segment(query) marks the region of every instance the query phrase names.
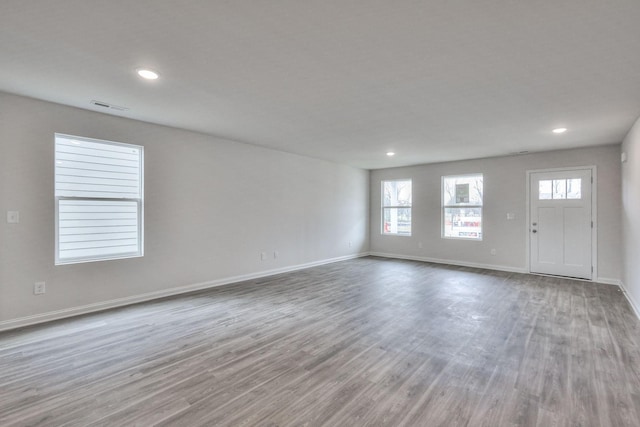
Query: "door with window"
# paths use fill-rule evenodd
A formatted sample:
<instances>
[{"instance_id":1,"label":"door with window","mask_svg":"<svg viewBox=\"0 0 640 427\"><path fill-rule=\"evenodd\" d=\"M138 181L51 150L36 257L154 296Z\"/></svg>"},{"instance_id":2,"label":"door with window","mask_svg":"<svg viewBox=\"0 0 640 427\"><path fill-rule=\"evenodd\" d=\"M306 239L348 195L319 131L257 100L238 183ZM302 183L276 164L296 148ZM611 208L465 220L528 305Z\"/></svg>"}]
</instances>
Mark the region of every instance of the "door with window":
<instances>
[{"instance_id":1,"label":"door with window","mask_svg":"<svg viewBox=\"0 0 640 427\"><path fill-rule=\"evenodd\" d=\"M530 272L536 273L556 275L588 279L592 279L592 169L539 172L530 174Z\"/></svg>"}]
</instances>

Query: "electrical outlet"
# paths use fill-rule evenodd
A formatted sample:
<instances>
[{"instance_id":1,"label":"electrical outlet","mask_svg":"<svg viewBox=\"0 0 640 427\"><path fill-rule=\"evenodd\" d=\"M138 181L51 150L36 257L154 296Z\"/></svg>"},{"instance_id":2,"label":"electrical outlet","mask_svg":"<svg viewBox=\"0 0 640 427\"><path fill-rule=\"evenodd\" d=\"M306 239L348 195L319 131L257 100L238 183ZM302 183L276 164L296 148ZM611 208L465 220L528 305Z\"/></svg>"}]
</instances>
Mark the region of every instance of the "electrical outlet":
<instances>
[{"instance_id":1,"label":"electrical outlet","mask_svg":"<svg viewBox=\"0 0 640 427\"><path fill-rule=\"evenodd\" d=\"M19 211L7 211L7 223L11 223L16 224L14 223L19 223Z\"/></svg>"},{"instance_id":2,"label":"electrical outlet","mask_svg":"<svg viewBox=\"0 0 640 427\"><path fill-rule=\"evenodd\" d=\"M495 248L493 249L491 249L490 253L493 257L494 256L498 253L497 252Z\"/></svg>"},{"instance_id":3,"label":"electrical outlet","mask_svg":"<svg viewBox=\"0 0 640 427\"><path fill-rule=\"evenodd\" d=\"M419 242L418 244L418 248L422 249L423 247L423 242Z\"/></svg>"},{"instance_id":4,"label":"electrical outlet","mask_svg":"<svg viewBox=\"0 0 640 427\"><path fill-rule=\"evenodd\" d=\"M36 282L34 285L34 291L33 289L34 295L38 295L45 294L46 290L46 282Z\"/></svg>"},{"instance_id":5,"label":"electrical outlet","mask_svg":"<svg viewBox=\"0 0 640 427\"><path fill-rule=\"evenodd\" d=\"M267 253L265 252L261 252L260 257L261 257L261 261L263 261L267 259Z\"/></svg>"},{"instance_id":6,"label":"electrical outlet","mask_svg":"<svg viewBox=\"0 0 640 427\"><path fill-rule=\"evenodd\" d=\"M274 251L273 254L273 258L276 259L279 257L279 253L278 251Z\"/></svg>"},{"instance_id":7,"label":"electrical outlet","mask_svg":"<svg viewBox=\"0 0 640 427\"><path fill-rule=\"evenodd\" d=\"M352 241L349 241L348 244L349 248L353 247L352 246Z\"/></svg>"}]
</instances>

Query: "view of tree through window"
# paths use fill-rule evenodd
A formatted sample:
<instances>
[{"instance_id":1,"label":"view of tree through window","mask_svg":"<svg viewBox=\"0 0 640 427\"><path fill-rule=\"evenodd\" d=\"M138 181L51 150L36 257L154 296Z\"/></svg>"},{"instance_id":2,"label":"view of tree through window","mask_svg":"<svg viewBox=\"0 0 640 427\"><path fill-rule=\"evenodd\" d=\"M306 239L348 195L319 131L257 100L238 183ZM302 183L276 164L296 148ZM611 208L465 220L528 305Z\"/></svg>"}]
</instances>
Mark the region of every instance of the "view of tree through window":
<instances>
[{"instance_id":1,"label":"view of tree through window","mask_svg":"<svg viewBox=\"0 0 640 427\"><path fill-rule=\"evenodd\" d=\"M411 236L411 216L412 194L412 180L395 180L393 181L382 181L382 234Z\"/></svg>"},{"instance_id":2,"label":"view of tree through window","mask_svg":"<svg viewBox=\"0 0 640 427\"><path fill-rule=\"evenodd\" d=\"M482 240L482 216L483 194L483 174L477 174L475 175L453 176L445 176L442 181L443 183L442 195L443 205L443 216L442 233L443 237Z\"/></svg>"}]
</instances>

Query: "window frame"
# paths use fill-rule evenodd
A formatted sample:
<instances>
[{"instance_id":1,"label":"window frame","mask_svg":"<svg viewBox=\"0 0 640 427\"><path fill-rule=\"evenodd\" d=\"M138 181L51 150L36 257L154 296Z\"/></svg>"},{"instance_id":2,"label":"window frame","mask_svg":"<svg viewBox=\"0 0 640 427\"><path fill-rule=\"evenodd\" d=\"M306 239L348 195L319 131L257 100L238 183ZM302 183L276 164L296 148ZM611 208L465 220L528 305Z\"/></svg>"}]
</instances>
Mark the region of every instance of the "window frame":
<instances>
[{"instance_id":1,"label":"window frame","mask_svg":"<svg viewBox=\"0 0 640 427\"><path fill-rule=\"evenodd\" d=\"M60 133L54 133L54 172L55 236L55 266L92 262L144 257L144 146L94 138L78 136ZM59 196L56 192L55 184L56 180L56 165L58 164L57 151L57 142L58 138L67 138L85 142L94 143L138 149L139 155L139 198L115 198L93 197L67 196ZM108 255L96 256L77 257L66 259L60 259L60 201L66 201L64 200L77 201L135 202L137 206L137 244L138 250L135 252L121 253Z\"/></svg>"},{"instance_id":2,"label":"window frame","mask_svg":"<svg viewBox=\"0 0 640 427\"><path fill-rule=\"evenodd\" d=\"M483 224L484 212L483 206L484 206L484 173L467 173L465 174L445 175L441 176L441 238L444 239L468 241L474 241L481 242L484 238L484 228ZM445 179L457 178L478 177L478 176L482 178L482 204L478 205L464 204L465 205L454 204L445 205ZM447 208L465 208L480 209L480 237L470 237L448 236L445 235L445 222L446 216L445 212Z\"/></svg>"},{"instance_id":3,"label":"window frame","mask_svg":"<svg viewBox=\"0 0 640 427\"><path fill-rule=\"evenodd\" d=\"M413 197L413 183L411 178L401 178L396 179L385 179L381 180L381 211L380 231L381 235L386 236L408 237L412 237L413 227L412 215ZM409 209L411 213L410 228L410 233L392 233L384 231L384 218L385 209ZM385 183L390 182L403 182L407 181L411 183L411 203L409 206L403 205L385 205L384 189Z\"/></svg>"}]
</instances>

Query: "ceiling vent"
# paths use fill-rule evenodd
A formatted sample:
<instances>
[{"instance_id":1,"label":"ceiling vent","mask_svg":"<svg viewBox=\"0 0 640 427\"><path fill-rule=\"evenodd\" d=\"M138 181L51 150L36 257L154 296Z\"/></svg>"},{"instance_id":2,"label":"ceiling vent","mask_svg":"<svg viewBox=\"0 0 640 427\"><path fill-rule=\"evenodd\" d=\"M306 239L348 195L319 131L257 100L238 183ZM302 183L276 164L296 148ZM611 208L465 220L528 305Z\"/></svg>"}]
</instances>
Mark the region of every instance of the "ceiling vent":
<instances>
[{"instance_id":1,"label":"ceiling vent","mask_svg":"<svg viewBox=\"0 0 640 427\"><path fill-rule=\"evenodd\" d=\"M91 104L98 107L117 111L128 111L129 109L130 108L115 105L107 103L102 101L93 100L92 99Z\"/></svg>"}]
</instances>

